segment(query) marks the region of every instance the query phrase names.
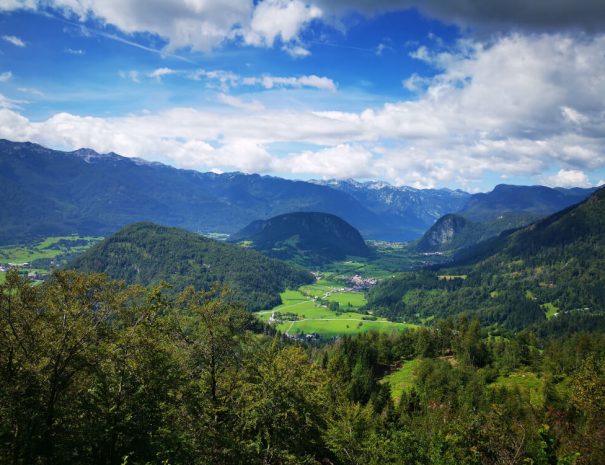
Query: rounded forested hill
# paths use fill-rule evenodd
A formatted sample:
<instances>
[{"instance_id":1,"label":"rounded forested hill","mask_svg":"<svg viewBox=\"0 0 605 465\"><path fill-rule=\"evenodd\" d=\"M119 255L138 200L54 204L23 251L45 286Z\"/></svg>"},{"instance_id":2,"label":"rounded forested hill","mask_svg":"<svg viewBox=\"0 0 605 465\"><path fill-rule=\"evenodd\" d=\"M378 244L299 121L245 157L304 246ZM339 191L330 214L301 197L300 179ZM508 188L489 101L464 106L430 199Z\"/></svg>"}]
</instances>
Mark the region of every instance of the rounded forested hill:
<instances>
[{"instance_id":1,"label":"rounded forested hill","mask_svg":"<svg viewBox=\"0 0 605 465\"><path fill-rule=\"evenodd\" d=\"M172 285L175 292L191 285L198 289L208 289L215 283L225 283L231 291L231 299L242 303L250 310L270 308L281 303L279 293L288 288L294 288L313 281L312 275L306 271L275 259L268 258L260 253L231 244L224 243L176 228L160 226L152 223L137 223L128 226L96 245L73 261L68 267L87 272L103 272L112 278L145 285L155 284L163 280Z\"/></svg>"},{"instance_id":2,"label":"rounded forested hill","mask_svg":"<svg viewBox=\"0 0 605 465\"><path fill-rule=\"evenodd\" d=\"M342 219L335 215L316 212L297 212L280 215L266 220L255 221L229 238L231 242L249 242L253 248L273 257L290 260L309 265L314 264L319 264L342 259L348 256L358 256L365 257L370 255L370 251L358 230Z\"/></svg>"}]
</instances>

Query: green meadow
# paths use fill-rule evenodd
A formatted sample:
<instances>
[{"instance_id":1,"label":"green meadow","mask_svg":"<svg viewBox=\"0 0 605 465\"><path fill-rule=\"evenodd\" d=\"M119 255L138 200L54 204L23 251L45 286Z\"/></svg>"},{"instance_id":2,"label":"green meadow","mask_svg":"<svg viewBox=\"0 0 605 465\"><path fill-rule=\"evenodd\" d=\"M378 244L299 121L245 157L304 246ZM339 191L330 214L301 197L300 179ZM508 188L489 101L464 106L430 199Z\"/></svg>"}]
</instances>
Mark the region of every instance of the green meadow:
<instances>
[{"instance_id":1,"label":"green meadow","mask_svg":"<svg viewBox=\"0 0 605 465\"><path fill-rule=\"evenodd\" d=\"M392 322L354 311L366 304L365 296L360 292L337 292L343 286L337 283L320 281L316 284L303 286L298 290L287 290L281 294L282 304L270 310L258 312L257 317L263 321L270 322L272 315L282 313L295 314L297 319L284 321L276 323L276 328L282 332L291 334L300 333L306 334L317 333L323 338L328 338L343 335L351 335L374 330L379 331L397 331L413 327L413 325ZM331 294L325 299L338 302L342 310L353 309L353 311L333 311L315 301L313 297L324 297L327 293Z\"/></svg>"},{"instance_id":2,"label":"green meadow","mask_svg":"<svg viewBox=\"0 0 605 465\"><path fill-rule=\"evenodd\" d=\"M75 236L64 236L48 237L37 243L21 245L4 246L0 247L0 262L7 262L19 264L28 263L40 259L53 259L66 254L77 254L83 252L96 242L100 241L103 238L93 237L83 237Z\"/></svg>"},{"instance_id":3,"label":"green meadow","mask_svg":"<svg viewBox=\"0 0 605 465\"><path fill-rule=\"evenodd\" d=\"M399 401L403 393L409 391L413 386L415 381L414 380L415 372L421 359L405 360L402 366L396 370L382 378L383 383L390 384L392 398L396 401Z\"/></svg>"}]
</instances>

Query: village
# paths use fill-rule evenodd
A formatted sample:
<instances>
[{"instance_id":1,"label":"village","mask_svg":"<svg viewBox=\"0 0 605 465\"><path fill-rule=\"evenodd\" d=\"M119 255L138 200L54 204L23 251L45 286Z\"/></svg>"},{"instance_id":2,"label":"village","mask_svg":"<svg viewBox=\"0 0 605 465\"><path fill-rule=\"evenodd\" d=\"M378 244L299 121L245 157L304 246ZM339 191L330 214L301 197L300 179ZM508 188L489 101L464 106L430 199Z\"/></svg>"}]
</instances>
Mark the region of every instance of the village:
<instances>
[{"instance_id":1,"label":"village","mask_svg":"<svg viewBox=\"0 0 605 465\"><path fill-rule=\"evenodd\" d=\"M13 269L17 270L21 276L26 276L35 281L40 281L44 279L44 275L37 270L31 269L31 266L29 262L19 263L12 263L0 263L0 272L7 272Z\"/></svg>"}]
</instances>

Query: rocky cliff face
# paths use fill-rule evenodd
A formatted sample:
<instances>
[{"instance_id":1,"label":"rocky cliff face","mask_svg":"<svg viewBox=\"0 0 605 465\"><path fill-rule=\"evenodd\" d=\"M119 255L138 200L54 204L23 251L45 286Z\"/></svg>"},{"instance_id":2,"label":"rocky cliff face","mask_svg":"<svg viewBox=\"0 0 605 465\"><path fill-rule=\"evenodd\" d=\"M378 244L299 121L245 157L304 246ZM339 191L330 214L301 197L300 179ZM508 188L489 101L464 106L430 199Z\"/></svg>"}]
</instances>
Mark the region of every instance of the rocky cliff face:
<instances>
[{"instance_id":1,"label":"rocky cliff face","mask_svg":"<svg viewBox=\"0 0 605 465\"><path fill-rule=\"evenodd\" d=\"M463 230L469 226L469 221L460 215L452 214L448 214L439 219L425 234L419 242L417 246L417 250L427 252L439 250L445 248L453 243L456 238Z\"/></svg>"}]
</instances>

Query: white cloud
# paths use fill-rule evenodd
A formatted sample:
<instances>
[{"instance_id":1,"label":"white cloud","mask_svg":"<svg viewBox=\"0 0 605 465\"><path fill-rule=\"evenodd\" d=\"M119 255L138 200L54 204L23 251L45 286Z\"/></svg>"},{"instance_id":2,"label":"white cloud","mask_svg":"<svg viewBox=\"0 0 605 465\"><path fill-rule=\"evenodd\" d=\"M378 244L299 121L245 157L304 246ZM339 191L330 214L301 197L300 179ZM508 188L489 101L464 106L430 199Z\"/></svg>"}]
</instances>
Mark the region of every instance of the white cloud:
<instances>
[{"instance_id":1,"label":"white cloud","mask_svg":"<svg viewBox=\"0 0 605 465\"><path fill-rule=\"evenodd\" d=\"M77 49L67 48L65 49L65 53L73 55L84 55L85 53L85 51L81 49Z\"/></svg>"},{"instance_id":2,"label":"white cloud","mask_svg":"<svg viewBox=\"0 0 605 465\"><path fill-rule=\"evenodd\" d=\"M281 173L308 174L319 176L325 179L330 178L371 177L378 175L372 168L373 153L363 147L346 144L340 144L335 146L313 152L308 150L298 154L292 154L283 158L274 158L272 165L272 171Z\"/></svg>"},{"instance_id":3,"label":"white cloud","mask_svg":"<svg viewBox=\"0 0 605 465\"><path fill-rule=\"evenodd\" d=\"M165 67L161 67L163 68L158 68L154 70L148 74L149 77L154 78L160 81L162 77L165 76L178 73L177 72L177 71L173 69Z\"/></svg>"},{"instance_id":4,"label":"white cloud","mask_svg":"<svg viewBox=\"0 0 605 465\"><path fill-rule=\"evenodd\" d=\"M257 46L261 45L272 46L278 37L284 42L289 42L294 40L298 40L298 35L301 29L309 22L322 16L321 9L299 0L265 0L257 4L250 23L248 29L244 31L244 39L246 43Z\"/></svg>"},{"instance_id":5,"label":"white cloud","mask_svg":"<svg viewBox=\"0 0 605 465\"><path fill-rule=\"evenodd\" d=\"M20 107L20 104L27 103L27 102L20 100L16 100L5 96L0 93L0 111L3 109L16 109ZM15 120L19 120L21 115L15 114ZM7 128L9 135L12 128ZM22 120L24 123L28 120L24 119Z\"/></svg>"},{"instance_id":6,"label":"white cloud","mask_svg":"<svg viewBox=\"0 0 605 465\"><path fill-rule=\"evenodd\" d=\"M598 186L604 186L605 184L605 180L599 180L597 184L595 185Z\"/></svg>"},{"instance_id":7,"label":"white cloud","mask_svg":"<svg viewBox=\"0 0 605 465\"><path fill-rule=\"evenodd\" d=\"M8 71L0 73L0 82L5 82L9 81L12 77L12 72Z\"/></svg>"},{"instance_id":8,"label":"white cloud","mask_svg":"<svg viewBox=\"0 0 605 465\"><path fill-rule=\"evenodd\" d=\"M287 46L283 48L289 53L299 57L305 55L307 51L299 44L299 34L312 20L321 18L322 11L305 0L264 0L257 3L250 0L176 0L151 3L147 0L1 0L0 10L30 9L54 7L69 17L74 17L82 21L93 18L114 26L127 34L146 32L158 35L167 41L166 51L173 51L180 48L189 48L193 50L207 52L227 41L241 41L252 46L272 47L278 39Z\"/></svg>"},{"instance_id":9,"label":"white cloud","mask_svg":"<svg viewBox=\"0 0 605 465\"><path fill-rule=\"evenodd\" d=\"M1 38L5 41L12 44L13 45L19 47L24 47L27 45L26 44L23 40L16 36L12 35L5 35ZM2 9L1 7L0 10Z\"/></svg>"},{"instance_id":10,"label":"white cloud","mask_svg":"<svg viewBox=\"0 0 605 465\"><path fill-rule=\"evenodd\" d=\"M218 100L223 103L232 107L254 112L261 111L265 109L264 105L260 102L256 100L248 101L243 100L232 95L221 93L218 96Z\"/></svg>"},{"instance_id":11,"label":"white cloud","mask_svg":"<svg viewBox=\"0 0 605 465\"><path fill-rule=\"evenodd\" d=\"M25 87L20 87L16 89L20 92L29 94L41 97L42 96L44 96L44 93L39 90L35 88Z\"/></svg>"},{"instance_id":12,"label":"white cloud","mask_svg":"<svg viewBox=\"0 0 605 465\"><path fill-rule=\"evenodd\" d=\"M121 71L118 73L121 78L125 79L129 79L132 81L136 83L140 83L140 75L139 71L135 70L131 70L127 71Z\"/></svg>"},{"instance_id":13,"label":"white cloud","mask_svg":"<svg viewBox=\"0 0 605 465\"><path fill-rule=\"evenodd\" d=\"M591 187L592 185L587 175L583 171L577 170L569 170L561 169L555 175L544 177L543 180L544 184L553 187Z\"/></svg>"},{"instance_id":14,"label":"white cloud","mask_svg":"<svg viewBox=\"0 0 605 465\"><path fill-rule=\"evenodd\" d=\"M295 58L302 58L311 55L311 52L307 49L299 45L297 45L293 44L283 45L282 50L283 50L291 56Z\"/></svg>"},{"instance_id":15,"label":"white cloud","mask_svg":"<svg viewBox=\"0 0 605 465\"><path fill-rule=\"evenodd\" d=\"M308 87L335 92L336 90L336 85L331 79L314 75L295 77L282 77L266 75L266 76L250 78L243 78L243 84L254 85L261 84L265 89L270 89L277 87L288 87L295 88Z\"/></svg>"},{"instance_id":16,"label":"white cloud","mask_svg":"<svg viewBox=\"0 0 605 465\"><path fill-rule=\"evenodd\" d=\"M224 89L218 99L227 106L216 109L175 108L157 113L115 118L94 118L60 113L44 121L30 121L14 111L4 110L1 129L3 137L21 140L25 137L58 148L76 148L84 146L152 159L164 159L181 166L194 166L201 169L240 169L269 172L303 173L321 176L328 172L335 176L374 176L416 186L471 185L487 173L540 177L545 172L558 172L583 185L586 180L576 175L605 167L605 35L582 37L566 34L514 35L502 36L489 45L466 41L451 49L425 50L439 72L431 78L419 76L415 100L393 102L355 112L331 111L279 110L266 103L264 111L241 96L233 97ZM316 76L281 77L275 76L244 77L225 71L198 70L182 76L206 80L226 87L245 86L272 89L280 87L334 90L337 85L329 79ZM272 152L273 144L304 144L307 150L282 157ZM187 145L194 142L197 152Z\"/></svg>"}]
</instances>

